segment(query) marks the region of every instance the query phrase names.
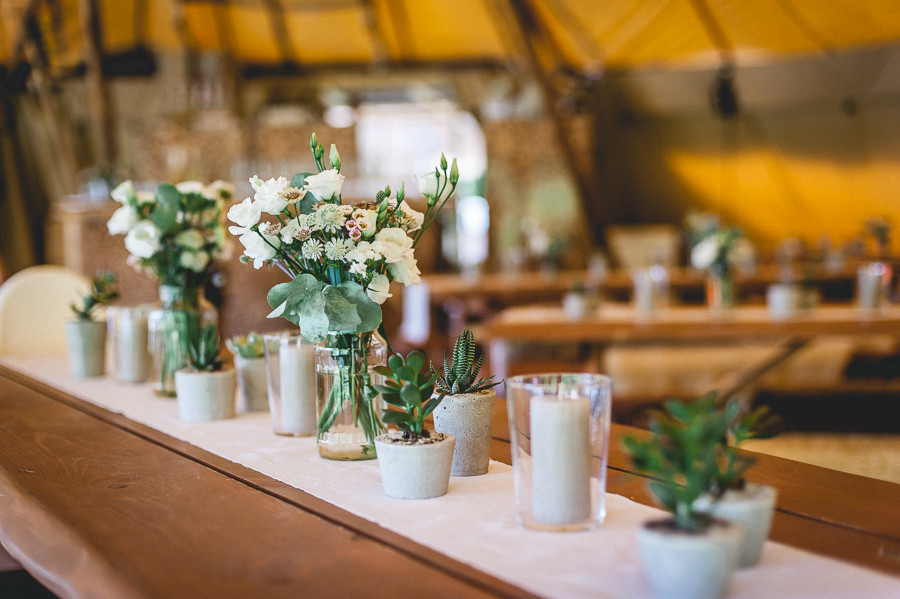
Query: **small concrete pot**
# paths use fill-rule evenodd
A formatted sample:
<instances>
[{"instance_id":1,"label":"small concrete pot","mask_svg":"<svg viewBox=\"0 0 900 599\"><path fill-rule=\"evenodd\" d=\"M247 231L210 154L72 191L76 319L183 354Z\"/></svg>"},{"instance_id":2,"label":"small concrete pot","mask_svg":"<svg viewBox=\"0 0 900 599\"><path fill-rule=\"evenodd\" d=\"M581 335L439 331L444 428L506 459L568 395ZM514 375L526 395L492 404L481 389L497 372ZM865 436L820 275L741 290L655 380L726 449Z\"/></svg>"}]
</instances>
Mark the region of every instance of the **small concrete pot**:
<instances>
[{"instance_id":1,"label":"small concrete pot","mask_svg":"<svg viewBox=\"0 0 900 599\"><path fill-rule=\"evenodd\" d=\"M452 435L437 433L438 439L410 443L403 441L398 431L375 437L375 443L384 492L390 497L401 499L423 499L441 496L447 493L454 446L456 439Z\"/></svg>"},{"instance_id":2,"label":"small concrete pot","mask_svg":"<svg viewBox=\"0 0 900 599\"><path fill-rule=\"evenodd\" d=\"M105 373L105 352L107 332L106 322L84 321L78 320L65 322L70 359L73 375L78 378L101 376Z\"/></svg>"},{"instance_id":3,"label":"small concrete pot","mask_svg":"<svg viewBox=\"0 0 900 599\"><path fill-rule=\"evenodd\" d=\"M199 422L230 418L234 417L235 410L236 377L234 369L225 369L218 371L195 371L187 369L180 369L175 374L175 384L179 416L181 420L192 422Z\"/></svg>"},{"instance_id":4,"label":"small concrete pot","mask_svg":"<svg viewBox=\"0 0 900 599\"><path fill-rule=\"evenodd\" d=\"M445 396L433 413L435 431L455 436L456 440L450 476L470 476L485 474L489 468L493 412L496 399L496 390L491 389L480 392Z\"/></svg>"},{"instance_id":5,"label":"small concrete pot","mask_svg":"<svg viewBox=\"0 0 900 599\"><path fill-rule=\"evenodd\" d=\"M737 561L742 532L741 525L724 521L715 521L706 531L691 533L672 528L670 519L645 523L638 531L639 549L645 573L650 582L655 597L662 599L716 599L723 597Z\"/></svg>"},{"instance_id":6,"label":"small concrete pot","mask_svg":"<svg viewBox=\"0 0 900 599\"><path fill-rule=\"evenodd\" d=\"M758 562L765 541L770 531L777 493L773 487L754 483L746 483L742 490L728 490L712 507L713 516L741 524L744 529L744 537L739 551L738 567L743 568L755 566Z\"/></svg>"},{"instance_id":7,"label":"small concrete pot","mask_svg":"<svg viewBox=\"0 0 900 599\"><path fill-rule=\"evenodd\" d=\"M264 357L252 358L245 358L235 354L234 360L238 386L242 403L241 409L245 412L256 411L269 411L267 382L266 361Z\"/></svg>"}]
</instances>

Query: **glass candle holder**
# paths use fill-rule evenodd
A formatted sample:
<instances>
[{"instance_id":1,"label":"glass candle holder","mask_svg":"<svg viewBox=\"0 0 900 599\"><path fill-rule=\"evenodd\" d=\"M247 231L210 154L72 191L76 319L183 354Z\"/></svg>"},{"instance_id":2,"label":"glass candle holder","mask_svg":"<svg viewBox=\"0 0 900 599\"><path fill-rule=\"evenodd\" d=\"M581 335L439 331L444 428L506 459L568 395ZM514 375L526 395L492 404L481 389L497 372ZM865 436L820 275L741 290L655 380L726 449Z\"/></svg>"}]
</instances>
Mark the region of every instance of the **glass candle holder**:
<instances>
[{"instance_id":1,"label":"glass candle holder","mask_svg":"<svg viewBox=\"0 0 900 599\"><path fill-rule=\"evenodd\" d=\"M857 274L857 302L860 309L869 312L879 312L884 310L887 306L889 298L892 275L892 270L890 265L880 262L873 262L858 266Z\"/></svg>"},{"instance_id":2,"label":"glass candle holder","mask_svg":"<svg viewBox=\"0 0 900 599\"><path fill-rule=\"evenodd\" d=\"M603 375L584 373L557 373L517 376L507 380L506 386L518 519L526 528L554 531L580 530L599 525L605 517L605 497L607 454L610 423L611 395L611 379Z\"/></svg>"},{"instance_id":3,"label":"glass candle holder","mask_svg":"<svg viewBox=\"0 0 900 599\"><path fill-rule=\"evenodd\" d=\"M316 388L315 345L305 341L299 333L283 332L263 335L264 347L266 359L269 406L274 432L279 435L294 436L311 436L317 433L316 412Z\"/></svg>"},{"instance_id":4,"label":"glass candle holder","mask_svg":"<svg viewBox=\"0 0 900 599\"><path fill-rule=\"evenodd\" d=\"M145 382L149 375L151 364L148 341L148 315L150 311L150 305L139 305L137 306L111 306L106 309L108 332L112 345L114 371L117 379L127 382Z\"/></svg>"}]
</instances>

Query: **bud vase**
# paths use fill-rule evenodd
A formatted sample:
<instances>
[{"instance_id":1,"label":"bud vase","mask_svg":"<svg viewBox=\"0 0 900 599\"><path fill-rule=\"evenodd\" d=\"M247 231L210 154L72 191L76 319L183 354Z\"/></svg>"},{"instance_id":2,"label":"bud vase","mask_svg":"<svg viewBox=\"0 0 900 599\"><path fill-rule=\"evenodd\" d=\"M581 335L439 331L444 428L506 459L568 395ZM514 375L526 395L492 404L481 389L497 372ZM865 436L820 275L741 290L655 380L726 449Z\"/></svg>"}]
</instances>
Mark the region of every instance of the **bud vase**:
<instances>
[{"instance_id":1,"label":"bud vase","mask_svg":"<svg viewBox=\"0 0 900 599\"><path fill-rule=\"evenodd\" d=\"M324 458L336 460L366 460L376 458L375 437L384 431L381 416L383 409L381 399L372 385L382 383L382 377L373 373L373 369L386 364L386 344L375 332L363 333L328 333L324 342L316 348L316 410L318 434L317 443L320 455Z\"/></svg>"},{"instance_id":2,"label":"bud vase","mask_svg":"<svg viewBox=\"0 0 900 599\"><path fill-rule=\"evenodd\" d=\"M723 272L721 271L711 270L707 279L706 288L707 304L711 311L716 312L726 312L734 308L736 304L735 297L735 289L734 280L731 272L727 270Z\"/></svg>"},{"instance_id":3,"label":"bud vase","mask_svg":"<svg viewBox=\"0 0 900 599\"><path fill-rule=\"evenodd\" d=\"M175 383L175 372L187 365L189 333L192 327L202 327L208 324L216 324L218 315L213 305L204 298L199 288L173 285L160 285L159 300L147 316L149 347L152 359L152 377L156 394L172 397L176 396Z\"/></svg>"}]
</instances>

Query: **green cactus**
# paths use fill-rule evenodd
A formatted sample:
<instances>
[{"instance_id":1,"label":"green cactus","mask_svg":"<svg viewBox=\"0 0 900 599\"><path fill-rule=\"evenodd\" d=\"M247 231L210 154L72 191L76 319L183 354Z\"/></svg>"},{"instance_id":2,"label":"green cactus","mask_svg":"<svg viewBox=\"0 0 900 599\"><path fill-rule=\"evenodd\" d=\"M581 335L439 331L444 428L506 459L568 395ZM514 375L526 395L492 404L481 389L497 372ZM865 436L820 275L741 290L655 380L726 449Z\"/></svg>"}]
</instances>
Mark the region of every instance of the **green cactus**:
<instances>
[{"instance_id":1,"label":"green cactus","mask_svg":"<svg viewBox=\"0 0 900 599\"><path fill-rule=\"evenodd\" d=\"M199 330L193 326L188 343L188 361L191 368L198 371L218 371L222 369L221 346L216 325L208 324Z\"/></svg>"},{"instance_id":2,"label":"green cactus","mask_svg":"<svg viewBox=\"0 0 900 599\"><path fill-rule=\"evenodd\" d=\"M432 364L432 372L437 376L436 383L441 392L450 395L473 393L490 389L499 384L502 381L494 381L494 375L487 378L477 379L484 359L484 352L475 360L476 344L474 335L470 329L464 329L457 337L450 361L444 353L444 362L443 373L439 375Z\"/></svg>"}]
</instances>

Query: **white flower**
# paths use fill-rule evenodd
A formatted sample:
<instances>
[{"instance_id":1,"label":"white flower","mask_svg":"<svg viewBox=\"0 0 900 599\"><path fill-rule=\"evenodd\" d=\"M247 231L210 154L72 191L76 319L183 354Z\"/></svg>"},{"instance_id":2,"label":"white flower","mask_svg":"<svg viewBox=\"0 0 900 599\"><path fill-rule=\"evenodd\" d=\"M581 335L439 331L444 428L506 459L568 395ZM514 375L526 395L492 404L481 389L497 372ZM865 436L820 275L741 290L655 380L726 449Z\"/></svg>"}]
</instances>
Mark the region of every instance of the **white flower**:
<instances>
[{"instance_id":1,"label":"white flower","mask_svg":"<svg viewBox=\"0 0 900 599\"><path fill-rule=\"evenodd\" d=\"M410 251L403 260L393 263L388 264L388 271L392 279L405 285L414 285L421 283L420 274L421 274L417 266L417 262Z\"/></svg>"},{"instance_id":2,"label":"white flower","mask_svg":"<svg viewBox=\"0 0 900 599\"><path fill-rule=\"evenodd\" d=\"M326 204L320 206L314 214L314 224L312 228L325 231L334 232L343 225L346 219L338 205L332 204Z\"/></svg>"},{"instance_id":3,"label":"white flower","mask_svg":"<svg viewBox=\"0 0 900 599\"><path fill-rule=\"evenodd\" d=\"M249 197L243 200L240 204L233 205L229 210L227 214L228 219L237 224L242 231L239 233L235 232L233 226L230 230L233 234L240 235L254 225L258 224L261 217L261 212L260 207Z\"/></svg>"},{"instance_id":4,"label":"white flower","mask_svg":"<svg viewBox=\"0 0 900 599\"><path fill-rule=\"evenodd\" d=\"M156 202L156 198L154 193L149 191L138 191L136 195L138 204L143 205Z\"/></svg>"},{"instance_id":5,"label":"white flower","mask_svg":"<svg viewBox=\"0 0 900 599\"><path fill-rule=\"evenodd\" d=\"M115 211L107 223L108 232L112 235L122 234L126 234L131 227L138 221L139 216L136 210L129 204L124 204Z\"/></svg>"},{"instance_id":6,"label":"white flower","mask_svg":"<svg viewBox=\"0 0 900 599\"><path fill-rule=\"evenodd\" d=\"M285 177L271 178L263 182L257 175L250 179L250 183L255 192L254 199L256 200L259 210L271 215L279 215L286 207L288 202L283 194L289 186L289 182Z\"/></svg>"},{"instance_id":7,"label":"white flower","mask_svg":"<svg viewBox=\"0 0 900 599\"><path fill-rule=\"evenodd\" d=\"M442 172L439 177L435 171L431 171L424 174L416 176L420 192L424 197L428 198L430 204L441 202L448 198L453 187Z\"/></svg>"},{"instance_id":8,"label":"white flower","mask_svg":"<svg viewBox=\"0 0 900 599\"><path fill-rule=\"evenodd\" d=\"M198 194L203 195L207 187L202 182L194 180L177 183L175 186L178 191L183 195L192 194Z\"/></svg>"},{"instance_id":9,"label":"white flower","mask_svg":"<svg viewBox=\"0 0 900 599\"><path fill-rule=\"evenodd\" d=\"M124 242L126 247L130 253L141 258L151 258L160 248L160 231L152 221L148 220L140 220L132 226L126 235Z\"/></svg>"},{"instance_id":10,"label":"white flower","mask_svg":"<svg viewBox=\"0 0 900 599\"><path fill-rule=\"evenodd\" d=\"M179 261L182 266L195 272L202 272L208 264L210 260L209 256L206 252L200 251L184 251L179 257Z\"/></svg>"},{"instance_id":11,"label":"white flower","mask_svg":"<svg viewBox=\"0 0 900 599\"><path fill-rule=\"evenodd\" d=\"M121 204L126 204L137 197L133 183L129 180L127 180L117 186L110 192L112 199Z\"/></svg>"},{"instance_id":12,"label":"white flower","mask_svg":"<svg viewBox=\"0 0 900 599\"><path fill-rule=\"evenodd\" d=\"M350 267L349 270L350 273L364 277L368 271L368 268L365 262L353 262Z\"/></svg>"},{"instance_id":13,"label":"white flower","mask_svg":"<svg viewBox=\"0 0 900 599\"><path fill-rule=\"evenodd\" d=\"M383 304L387 298L392 297L392 295L389 291L390 285L390 281L384 274L374 274L366 290L368 297L377 304Z\"/></svg>"},{"instance_id":14,"label":"white flower","mask_svg":"<svg viewBox=\"0 0 900 599\"><path fill-rule=\"evenodd\" d=\"M233 185L227 181L217 180L205 187L203 193L204 197L215 200L227 200L231 198L233 194Z\"/></svg>"},{"instance_id":15,"label":"white flower","mask_svg":"<svg viewBox=\"0 0 900 599\"><path fill-rule=\"evenodd\" d=\"M196 229L188 229L177 234L174 241L180 246L192 250L198 250L203 247L205 241L201 232Z\"/></svg>"},{"instance_id":16,"label":"white flower","mask_svg":"<svg viewBox=\"0 0 900 599\"><path fill-rule=\"evenodd\" d=\"M404 200L400 205L400 209L403 213L404 218L403 219L404 227L406 230L411 232L420 229L424 223L424 214L415 210Z\"/></svg>"},{"instance_id":17,"label":"white flower","mask_svg":"<svg viewBox=\"0 0 900 599\"><path fill-rule=\"evenodd\" d=\"M324 252L327 259L333 261L339 261L343 259L351 248L345 244L344 240L335 238L337 239L331 239L326 242L324 246Z\"/></svg>"},{"instance_id":18,"label":"white flower","mask_svg":"<svg viewBox=\"0 0 900 599\"><path fill-rule=\"evenodd\" d=\"M303 243L301 250L302 257L308 260L317 260L321 258L323 251L323 246L320 240L315 239L311 239Z\"/></svg>"},{"instance_id":19,"label":"white flower","mask_svg":"<svg viewBox=\"0 0 900 599\"><path fill-rule=\"evenodd\" d=\"M368 239L375 235L377 223L377 211L365 209L356 209L352 214L352 218L356 221L357 227L361 233L364 239Z\"/></svg>"},{"instance_id":20,"label":"white flower","mask_svg":"<svg viewBox=\"0 0 900 599\"><path fill-rule=\"evenodd\" d=\"M338 169L330 169L321 172L318 174L307 177L305 181L305 185L306 191L310 193L319 201L327 201L340 196L343 182L345 177L339 173Z\"/></svg>"},{"instance_id":21,"label":"white flower","mask_svg":"<svg viewBox=\"0 0 900 599\"><path fill-rule=\"evenodd\" d=\"M715 261L718 255L719 250L719 246L715 235L711 235L704 238L695 245L691 251L691 264L698 269L705 269L710 267Z\"/></svg>"},{"instance_id":22,"label":"white flower","mask_svg":"<svg viewBox=\"0 0 900 599\"><path fill-rule=\"evenodd\" d=\"M276 248L280 246L280 239L276 236L270 236L261 234L254 231L248 231L240 235L239 240L244 247L244 255L252 259L254 268L260 269L264 262L274 258L276 254Z\"/></svg>"},{"instance_id":23,"label":"white flower","mask_svg":"<svg viewBox=\"0 0 900 599\"><path fill-rule=\"evenodd\" d=\"M413 241L406 233L403 229L393 227L383 229L376 234L375 241L376 251L383 255L386 263L395 263L405 259L407 252L411 255Z\"/></svg>"}]
</instances>

